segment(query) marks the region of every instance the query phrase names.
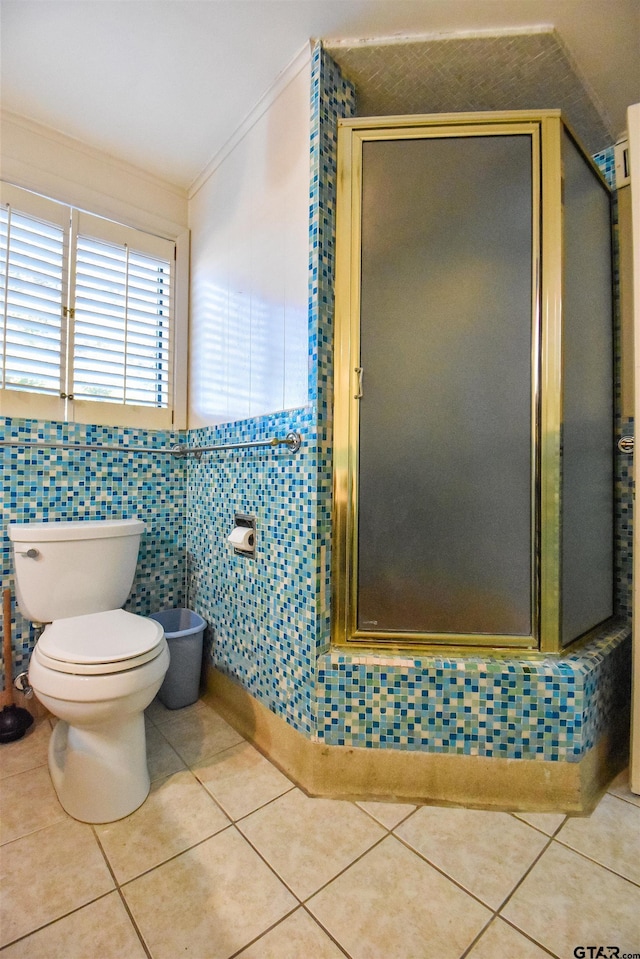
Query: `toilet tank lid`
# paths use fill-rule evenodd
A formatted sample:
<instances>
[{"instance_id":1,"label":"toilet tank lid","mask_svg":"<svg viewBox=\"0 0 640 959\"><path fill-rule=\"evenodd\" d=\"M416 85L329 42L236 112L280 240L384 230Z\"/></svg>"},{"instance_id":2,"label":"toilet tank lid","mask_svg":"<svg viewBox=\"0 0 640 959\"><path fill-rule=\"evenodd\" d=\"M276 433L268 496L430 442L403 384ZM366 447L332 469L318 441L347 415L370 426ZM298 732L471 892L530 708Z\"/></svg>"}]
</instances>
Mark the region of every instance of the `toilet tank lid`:
<instances>
[{"instance_id":1,"label":"toilet tank lid","mask_svg":"<svg viewBox=\"0 0 640 959\"><path fill-rule=\"evenodd\" d=\"M141 535L146 525L140 520L135 518L116 520L86 520L53 522L9 523L7 528L9 539L15 542L47 542L118 537L132 535Z\"/></svg>"}]
</instances>

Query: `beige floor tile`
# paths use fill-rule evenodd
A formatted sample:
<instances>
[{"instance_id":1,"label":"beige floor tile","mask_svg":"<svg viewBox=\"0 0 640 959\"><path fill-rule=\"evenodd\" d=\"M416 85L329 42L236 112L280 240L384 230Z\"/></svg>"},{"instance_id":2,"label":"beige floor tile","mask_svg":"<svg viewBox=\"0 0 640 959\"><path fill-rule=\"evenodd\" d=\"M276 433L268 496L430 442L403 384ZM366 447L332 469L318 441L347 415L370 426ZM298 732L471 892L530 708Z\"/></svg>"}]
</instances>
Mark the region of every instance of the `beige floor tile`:
<instances>
[{"instance_id":1,"label":"beige floor tile","mask_svg":"<svg viewBox=\"0 0 640 959\"><path fill-rule=\"evenodd\" d=\"M549 840L543 834L506 813L489 811L423 806L394 832L436 866L488 905L498 908Z\"/></svg>"},{"instance_id":2,"label":"beige floor tile","mask_svg":"<svg viewBox=\"0 0 640 959\"><path fill-rule=\"evenodd\" d=\"M620 954L639 951L640 935L640 888L558 843L554 840L501 912L506 918L542 945L558 956L573 956L576 945L601 944L618 946Z\"/></svg>"},{"instance_id":3,"label":"beige floor tile","mask_svg":"<svg viewBox=\"0 0 640 959\"><path fill-rule=\"evenodd\" d=\"M116 822L96 826L96 833L119 883L123 883L158 865L228 826L229 820L189 770L183 770L165 779L154 782L146 802L129 816Z\"/></svg>"},{"instance_id":4,"label":"beige floor tile","mask_svg":"<svg viewBox=\"0 0 640 959\"><path fill-rule=\"evenodd\" d=\"M8 947L3 952L3 959L126 959L145 959L146 954L128 915L117 892L113 892Z\"/></svg>"},{"instance_id":5,"label":"beige floor tile","mask_svg":"<svg viewBox=\"0 0 640 959\"><path fill-rule=\"evenodd\" d=\"M541 813L519 812L514 814L519 819L525 822L544 833L548 836L552 836L567 818L564 813Z\"/></svg>"},{"instance_id":6,"label":"beige floor tile","mask_svg":"<svg viewBox=\"0 0 640 959\"><path fill-rule=\"evenodd\" d=\"M283 880L300 899L305 899L334 877L385 835L384 830L353 803L335 800L308 798L299 789L295 789L237 823L238 827Z\"/></svg>"},{"instance_id":7,"label":"beige floor tile","mask_svg":"<svg viewBox=\"0 0 640 959\"><path fill-rule=\"evenodd\" d=\"M165 777L173 773L186 768L185 764L162 734L159 728L152 726L146 726L147 759L150 777L152 781Z\"/></svg>"},{"instance_id":8,"label":"beige floor tile","mask_svg":"<svg viewBox=\"0 0 640 959\"><path fill-rule=\"evenodd\" d=\"M64 821L54 824L4 846L0 849L0 945L25 935L106 893L114 888L114 883L90 826L75 821L67 817Z\"/></svg>"},{"instance_id":9,"label":"beige floor tile","mask_svg":"<svg viewBox=\"0 0 640 959\"><path fill-rule=\"evenodd\" d=\"M379 802L369 801L365 802L361 801L356 804L388 829L392 829L409 816L418 807L408 804Z\"/></svg>"},{"instance_id":10,"label":"beige floor tile","mask_svg":"<svg viewBox=\"0 0 640 959\"><path fill-rule=\"evenodd\" d=\"M496 917L464 959L549 959L549 953L541 948L501 919Z\"/></svg>"},{"instance_id":11,"label":"beige floor tile","mask_svg":"<svg viewBox=\"0 0 640 959\"><path fill-rule=\"evenodd\" d=\"M200 763L225 749L244 741L243 737L239 734L210 707L202 706L187 713L168 720L160 726L161 732L188 766Z\"/></svg>"},{"instance_id":12,"label":"beige floor tile","mask_svg":"<svg viewBox=\"0 0 640 959\"><path fill-rule=\"evenodd\" d=\"M300 908L252 945L238 955L236 959L344 959L344 954L304 909Z\"/></svg>"},{"instance_id":13,"label":"beige floor tile","mask_svg":"<svg viewBox=\"0 0 640 959\"><path fill-rule=\"evenodd\" d=\"M145 718L155 725L161 725L168 721L174 720L179 717L184 717L202 708L206 708L204 702L199 699L193 704L178 710L171 710L164 706L157 697L156 697L145 711Z\"/></svg>"},{"instance_id":14,"label":"beige floor tile","mask_svg":"<svg viewBox=\"0 0 640 959\"><path fill-rule=\"evenodd\" d=\"M307 907L353 959L458 959L491 917L490 912L391 835L308 901Z\"/></svg>"},{"instance_id":15,"label":"beige floor tile","mask_svg":"<svg viewBox=\"0 0 640 959\"><path fill-rule=\"evenodd\" d=\"M248 743L243 742L218 754L208 761L195 766L192 771L233 820L243 817L293 788L293 784L270 762Z\"/></svg>"},{"instance_id":16,"label":"beige floor tile","mask_svg":"<svg viewBox=\"0 0 640 959\"><path fill-rule=\"evenodd\" d=\"M0 781L0 844L19 838L67 817L58 800L48 770L48 766L39 766Z\"/></svg>"},{"instance_id":17,"label":"beige floor tile","mask_svg":"<svg viewBox=\"0 0 640 959\"><path fill-rule=\"evenodd\" d=\"M614 780L608 790L608 792L618 797L634 804L640 806L640 795L631 792L629 785L629 769L627 768L620 773Z\"/></svg>"},{"instance_id":18,"label":"beige floor tile","mask_svg":"<svg viewBox=\"0 0 640 959\"><path fill-rule=\"evenodd\" d=\"M51 725L47 719L34 724L21 739L12 743L2 745L2 762L0 766L0 779L2 779L47 763L48 759L48 748L51 735Z\"/></svg>"},{"instance_id":19,"label":"beige floor tile","mask_svg":"<svg viewBox=\"0 0 640 959\"><path fill-rule=\"evenodd\" d=\"M174 959L178 956L196 959L226 959L276 923L297 906L296 901L236 830L231 827L123 887L123 892L138 926L154 959Z\"/></svg>"},{"instance_id":20,"label":"beige floor tile","mask_svg":"<svg viewBox=\"0 0 640 959\"><path fill-rule=\"evenodd\" d=\"M568 846L635 882L640 884L640 807L611 795L605 795L590 816L582 818L575 817L568 820L555 838L559 842Z\"/></svg>"}]
</instances>

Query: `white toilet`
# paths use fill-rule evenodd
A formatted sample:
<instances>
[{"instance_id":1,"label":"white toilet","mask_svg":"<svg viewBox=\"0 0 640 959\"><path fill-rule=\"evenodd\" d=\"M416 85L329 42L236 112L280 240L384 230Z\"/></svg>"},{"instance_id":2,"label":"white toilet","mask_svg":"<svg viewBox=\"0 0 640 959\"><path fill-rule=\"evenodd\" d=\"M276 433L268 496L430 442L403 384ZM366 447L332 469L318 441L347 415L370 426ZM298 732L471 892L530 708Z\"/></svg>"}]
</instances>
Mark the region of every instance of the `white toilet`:
<instances>
[{"instance_id":1,"label":"white toilet","mask_svg":"<svg viewBox=\"0 0 640 959\"><path fill-rule=\"evenodd\" d=\"M89 823L111 822L127 815L143 803L150 789L143 712L159 690L169 665L169 652L163 629L156 621L123 611L134 577L143 522L128 520L9 524L8 533L14 549L17 601L22 614L33 623L46 625L31 656L28 679L41 703L58 719L49 745L49 769L60 803L73 818Z\"/></svg>"}]
</instances>

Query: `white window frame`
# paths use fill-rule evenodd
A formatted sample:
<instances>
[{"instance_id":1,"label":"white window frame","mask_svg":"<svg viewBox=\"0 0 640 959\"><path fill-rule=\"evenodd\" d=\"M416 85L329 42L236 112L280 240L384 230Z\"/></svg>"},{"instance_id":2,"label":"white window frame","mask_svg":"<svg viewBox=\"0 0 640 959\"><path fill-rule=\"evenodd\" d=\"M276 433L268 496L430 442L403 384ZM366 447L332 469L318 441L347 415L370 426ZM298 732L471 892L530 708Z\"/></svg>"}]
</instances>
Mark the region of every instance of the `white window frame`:
<instances>
[{"instance_id":1,"label":"white window frame","mask_svg":"<svg viewBox=\"0 0 640 959\"><path fill-rule=\"evenodd\" d=\"M171 335L169 381L170 385L169 404L166 408L109 402L101 399L91 400L76 399L68 397L62 377L66 375L64 369L61 374L60 396L7 388L0 389L0 415L23 418L44 419L119 427L158 429L186 429L187 391L186 375L187 365L188 335L189 232L185 231L179 235L159 237L160 243L168 241L175 246L175 259L172 274L173 313ZM81 233L87 225L91 234L109 242L125 242L125 237L143 234L149 239L149 251L153 251L155 237L153 233L93 214L5 182L0 181L0 199L3 206L8 203L18 212L60 225L65 223L65 267L71 286L68 303L74 304L73 288L74 266L73 261L75 237L70 238L70 223L82 223ZM73 334L73 314L66 318L69 332ZM66 365L71 367L72 357L66 356Z\"/></svg>"}]
</instances>

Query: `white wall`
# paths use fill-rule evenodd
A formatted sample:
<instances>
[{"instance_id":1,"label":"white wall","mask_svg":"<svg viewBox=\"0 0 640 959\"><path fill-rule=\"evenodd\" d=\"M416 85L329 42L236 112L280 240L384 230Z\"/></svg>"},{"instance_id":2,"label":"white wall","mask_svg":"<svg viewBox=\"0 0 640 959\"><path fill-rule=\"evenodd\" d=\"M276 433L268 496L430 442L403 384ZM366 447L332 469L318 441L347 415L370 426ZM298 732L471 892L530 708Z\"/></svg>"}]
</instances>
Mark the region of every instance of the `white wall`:
<instances>
[{"instance_id":1,"label":"white wall","mask_svg":"<svg viewBox=\"0 0 640 959\"><path fill-rule=\"evenodd\" d=\"M1 152L0 157L0 178L6 181L82 209L173 239L184 233L188 220L186 191L53 130L17 115L4 112L0 115Z\"/></svg>"},{"instance_id":2,"label":"white wall","mask_svg":"<svg viewBox=\"0 0 640 959\"><path fill-rule=\"evenodd\" d=\"M191 233L191 307L188 428L224 423L306 405L308 400L308 233L309 207L310 55L306 49L243 125L226 151L217 159L193 190L188 207Z\"/></svg>"}]
</instances>

